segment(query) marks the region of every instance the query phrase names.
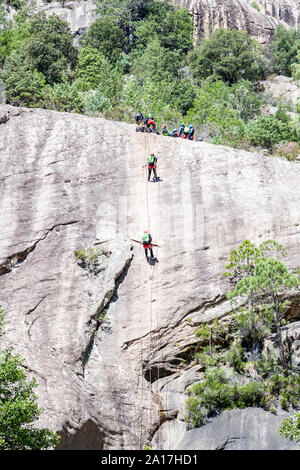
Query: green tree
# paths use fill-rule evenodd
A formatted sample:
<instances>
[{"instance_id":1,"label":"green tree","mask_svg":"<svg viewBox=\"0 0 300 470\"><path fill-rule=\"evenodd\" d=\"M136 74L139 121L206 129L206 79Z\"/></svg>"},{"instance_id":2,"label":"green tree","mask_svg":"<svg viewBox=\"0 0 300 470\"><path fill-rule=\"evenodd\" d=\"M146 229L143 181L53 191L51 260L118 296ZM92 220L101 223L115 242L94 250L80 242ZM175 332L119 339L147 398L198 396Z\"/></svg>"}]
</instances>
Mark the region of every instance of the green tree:
<instances>
[{"instance_id":1,"label":"green tree","mask_svg":"<svg viewBox=\"0 0 300 470\"><path fill-rule=\"evenodd\" d=\"M300 49L298 45L298 50L297 55L292 64L291 65L291 70L292 76L294 80L300 80Z\"/></svg>"},{"instance_id":2,"label":"green tree","mask_svg":"<svg viewBox=\"0 0 300 470\"><path fill-rule=\"evenodd\" d=\"M150 38L158 38L162 46L163 47L174 51L178 50L185 54L191 49L193 45L192 41L193 23L191 18L187 9L183 8L177 9L168 2L164 2L163 5L159 1L159 8L155 9L153 5L148 16L137 24L135 32L136 44L138 48L146 48Z\"/></svg>"},{"instance_id":3,"label":"green tree","mask_svg":"<svg viewBox=\"0 0 300 470\"><path fill-rule=\"evenodd\" d=\"M207 77L212 76L216 79L220 79L230 84L236 83L240 80L248 80L252 81L263 78L265 72L264 59L261 45L251 38L247 32L243 31L229 30L220 28L212 34L210 38L202 40L199 46L189 53L188 61L194 78L199 82Z\"/></svg>"},{"instance_id":4,"label":"green tree","mask_svg":"<svg viewBox=\"0 0 300 470\"><path fill-rule=\"evenodd\" d=\"M296 412L294 416L286 418L282 423L282 424L279 429L279 433L283 435L289 439L289 440L297 442L300 446L300 412Z\"/></svg>"},{"instance_id":5,"label":"green tree","mask_svg":"<svg viewBox=\"0 0 300 470\"><path fill-rule=\"evenodd\" d=\"M284 324L284 315L288 302L282 301L282 291L297 286L299 282L296 276L289 272L285 265L279 260L272 258L266 258L258 261L255 266L252 274L243 278L236 284L234 289L227 294L229 299L239 296L245 296L249 298L258 305L264 305L266 309L272 314L272 326L275 328L277 336L276 341L278 345L281 364L286 370L288 366L286 354L282 338L281 326Z\"/></svg>"},{"instance_id":6,"label":"green tree","mask_svg":"<svg viewBox=\"0 0 300 470\"><path fill-rule=\"evenodd\" d=\"M284 74L290 76L291 74L291 66L296 60L297 55L300 45L300 30L290 29L285 29L282 25L278 25L275 31L274 38L270 45L271 56L273 68L276 73Z\"/></svg>"},{"instance_id":7,"label":"green tree","mask_svg":"<svg viewBox=\"0 0 300 470\"><path fill-rule=\"evenodd\" d=\"M240 117L237 110L232 106L231 93L230 87L220 80L215 82L210 79L201 82L201 88L199 88L192 108L187 111L187 120L193 123L199 130L202 134L202 128L204 128L210 137L213 137L215 143L220 143L228 145L234 145L242 139L244 132L244 122ZM236 99L234 104L237 105Z\"/></svg>"},{"instance_id":8,"label":"green tree","mask_svg":"<svg viewBox=\"0 0 300 470\"><path fill-rule=\"evenodd\" d=\"M83 91L95 90L96 89L105 97L109 98L112 104L118 101L119 96L122 85L122 79L121 75L116 68L112 66L103 54L96 49L90 46L81 49L79 53L77 67L76 65L75 74L76 80L74 83L78 90Z\"/></svg>"},{"instance_id":9,"label":"green tree","mask_svg":"<svg viewBox=\"0 0 300 470\"><path fill-rule=\"evenodd\" d=\"M73 44L73 38L68 23L62 20L57 16L53 14L47 18L44 12L36 15L29 21L28 28L31 35L26 44L25 51L33 66L36 69L45 76L47 83L51 84L61 81L63 76L68 70L73 68L75 64L77 56L77 51Z\"/></svg>"},{"instance_id":10,"label":"green tree","mask_svg":"<svg viewBox=\"0 0 300 470\"><path fill-rule=\"evenodd\" d=\"M21 52L13 52L9 57L6 62L4 70L0 75L0 77L4 80L6 95L6 99L8 103L17 106L23 106L36 107L42 105L42 91L45 84L45 77L32 66L27 57L22 50Z\"/></svg>"},{"instance_id":11,"label":"green tree","mask_svg":"<svg viewBox=\"0 0 300 470\"><path fill-rule=\"evenodd\" d=\"M87 47L81 48L80 52L79 52L77 65L75 71L75 76L77 80L77 85L80 90L84 91L96 88L101 83L111 82L109 81L113 71L113 68L104 55L95 48L88 45Z\"/></svg>"},{"instance_id":12,"label":"green tree","mask_svg":"<svg viewBox=\"0 0 300 470\"><path fill-rule=\"evenodd\" d=\"M34 389L37 385L34 378L29 380L26 375L24 361L19 355L15 355L10 348L9 350L1 350L0 355L0 450L40 450L52 448L56 446L59 440L57 434L46 428L38 428L34 426L35 421L39 418L43 410L38 407L37 402L37 397L34 392ZM0 306L0 329L3 335L3 311Z\"/></svg>"},{"instance_id":13,"label":"green tree","mask_svg":"<svg viewBox=\"0 0 300 470\"><path fill-rule=\"evenodd\" d=\"M17 22L13 23L11 22L7 27L0 31L0 66L4 64L5 60L7 59L12 52L21 50L26 43L27 39L31 36L26 22Z\"/></svg>"},{"instance_id":14,"label":"green tree","mask_svg":"<svg viewBox=\"0 0 300 470\"><path fill-rule=\"evenodd\" d=\"M132 44L134 40L134 27L136 22L142 19L146 16L148 7L152 0L94 0L98 8L97 11L99 15L103 18L110 18L126 32L128 36L130 44Z\"/></svg>"},{"instance_id":15,"label":"green tree","mask_svg":"<svg viewBox=\"0 0 300 470\"><path fill-rule=\"evenodd\" d=\"M89 45L103 54L110 62L115 63L120 57L121 52L126 49L127 42L127 38L125 34L120 27L117 26L111 18L100 18L95 21L91 26L87 34L83 38L82 42L83 46Z\"/></svg>"},{"instance_id":16,"label":"green tree","mask_svg":"<svg viewBox=\"0 0 300 470\"><path fill-rule=\"evenodd\" d=\"M252 82L247 81L241 81L231 86L229 98L230 104L233 109L237 111L239 117L245 122L247 122L257 116L260 110L261 104L262 104L256 93L254 91Z\"/></svg>"},{"instance_id":17,"label":"green tree","mask_svg":"<svg viewBox=\"0 0 300 470\"><path fill-rule=\"evenodd\" d=\"M133 63L132 70L133 73L141 84L145 82L148 79L154 82L159 82L163 80L171 81L172 79L180 77L180 71L183 65L181 56L179 51L171 51L163 47L162 46L158 38L154 38L148 42L148 46L147 47L142 55L136 54L135 59Z\"/></svg>"}]
</instances>

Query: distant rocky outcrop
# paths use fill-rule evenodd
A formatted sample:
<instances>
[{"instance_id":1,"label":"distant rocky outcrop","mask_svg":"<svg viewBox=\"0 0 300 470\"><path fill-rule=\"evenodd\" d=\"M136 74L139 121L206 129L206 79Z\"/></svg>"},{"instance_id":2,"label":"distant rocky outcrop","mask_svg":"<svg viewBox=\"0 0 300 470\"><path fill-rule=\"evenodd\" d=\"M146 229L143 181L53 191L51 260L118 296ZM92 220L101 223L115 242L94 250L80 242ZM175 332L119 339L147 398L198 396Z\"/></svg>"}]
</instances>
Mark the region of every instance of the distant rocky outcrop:
<instances>
[{"instance_id":1,"label":"distant rocky outcrop","mask_svg":"<svg viewBox=\"0 0 300 470\"><path fill-rule=\"evenodd\" d=\"M182 7L186 7L190 12L193 18L195 26L195 41L198 42L204 37L208 37L213 31L219 28L237 29L246 31L264 45L268 45L274 34L274 30L279 23L288 28L298 28L300 25L300 3L296 0L274 0L270 1L260 0L255 1L249 0L173 0L173 3ZM77 40L87 31L96 17L95 13L96 7L93 0L65 0L58 1L36 0L36 11L45 11L47 15L54 13L69 23L72 32ZM14 15L14 10L9 7L10 17Z\"/></svg>"},{"instance_id":2,"label":"distant rocky outcrop","mask_svg":"<svg viewBox=\"0 0 300 470\"><path fill-rule=\"evenodd\" d=\"M149 445L158 448L209 448L255 448L259 439L254 434L255 419L259 419L259 429L264 438L259 440L260 448L269 449L271 436L278 436L271 446L281 449L294 447L286 439L277 435L278 418L262 410L226 412L200 430L187 431L184 423L186 388L202 376L201 366L191 362L197 338L194 333L200 323L230 315L232 306L225 296L228 286L222 275L230 251L245 239L257 242L273 238L286 247L288 255L285 262L292 270L299 266L299 242L300 168L298 164L203 142L192 142L135 132L135 126L80 115L0 106L0 192L0 302L7 313L8 325L4 340L25 358L29 373L37 378L39 403L45 410L38 423L54 428L62 435L59 449L137 449ZM99 269L91 273L74 257L74 251L89 246L102 248L111 254L99 258ZM157 259L149 265L139 241L146 228L152 233ZM157 153L160 182L146 182L145 158L151 152ZM299 319L299 296L290 295L293 320ZM296 325L291 335L299 340Z\"/></svg>"},{"instance_id":3,"label":"distant rocky outcrop","mask_svg":"<svg viewBox=\"0 0 300 470\"><path fill-rule=\"evenodd\" d=\"M84 0L58 1L36 0L34 10L35 12L44 11L47 15L56 14L63 20L67 21L69 23L71 31L77 41L87 31L95 19L96 18L95 14L96 6L93 0ZM7 8L9 18L12 19L15 13L14 9L10 7Z\"/></svg>"},{"instance_id":4,"label":"distant rocky outcrop","mask_svg":"<svg viewBox=\"0 0 300 470\"><path fill-rule=\"evenodd\" d=\"M260 0L255 1L249 0L175 0L176 4L186 7L190 11L193 18L196 30L195 36L195 40L199 41L203 37L208 37L215 30L219 28L237 29L246 31L264 45L267 45L274 35L274 31L277 25L281 24L287 28L291 27L297 29L300 25L300 3L296 0L289 0L285 1L277 0L268 1Z\"/></svg>"},{"instance_id":5,"label":"distant rocky outcrop","mask_svg":"<svg viewBox=\"0 0 300 470\"><path fill-rule=\"evenodd\" d=\"M286 107L289 112L295 113L297 109L297 104L300 105L300 86L299 82L295 82L290 78L285 76L279 75L272 75L266 80L261 82L263 94L261 95L266 103L271 106L276 107L280 104ZM296 114L294 116L296 119Z\"/></svg>"}]
</instances>

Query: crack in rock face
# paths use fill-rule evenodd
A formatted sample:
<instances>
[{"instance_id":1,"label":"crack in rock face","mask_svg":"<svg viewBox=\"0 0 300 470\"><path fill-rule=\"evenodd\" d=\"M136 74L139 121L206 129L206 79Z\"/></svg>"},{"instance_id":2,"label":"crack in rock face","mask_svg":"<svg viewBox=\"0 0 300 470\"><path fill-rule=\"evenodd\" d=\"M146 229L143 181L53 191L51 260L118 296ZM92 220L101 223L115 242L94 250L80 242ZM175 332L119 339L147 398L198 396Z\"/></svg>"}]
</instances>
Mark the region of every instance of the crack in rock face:
<instances>
[{"instance_id":1,"label":"crack in rock face","mask_svg":"<svg viewBox=\"0 0 300 470\"><path fill-rule=\"evenodd\" d=\"M190 361L197 342L194 332L200 324L229 316L233 306L225 298L228 285L222 275L231 250L247 238L257 243L272 238L284 245L288 254L286 264L294 269L299 265L299 243L300 167L293 163L234 149L134 132L136 126L73 114L0 106L0 113L10 111L11 118L0 127L0 152L1 176L0 225L1 303L9 321L4 341L23 357L31 373L37 378L39 403L45 409L37 424L53 428L62 435L59 449L142 449L148 444L160 448L170 449L191 443L183 421L185 402L185 388L204 374L201 369ZM99 257L99 268L90 276L79 263L73 252L99 245L111 255ZM161 182L147 185L144 176L145 149L159 155ZM215 448L225 442L227 436L249 436L237 446L251 446L252 433L245 434L248 420L244 418L241 433L231 432L213 442L199 434L201 443ZM139 240L149 226L153 238L156 263L148 264L142 245L131 240ZM260 414L260 426L269 431L269 416ZM297 304L291 306L290 315L296 314ZM169 440L168 429L175 432ZM279 449L283 441L276 441Z\"/></svg>"}]
</instances>

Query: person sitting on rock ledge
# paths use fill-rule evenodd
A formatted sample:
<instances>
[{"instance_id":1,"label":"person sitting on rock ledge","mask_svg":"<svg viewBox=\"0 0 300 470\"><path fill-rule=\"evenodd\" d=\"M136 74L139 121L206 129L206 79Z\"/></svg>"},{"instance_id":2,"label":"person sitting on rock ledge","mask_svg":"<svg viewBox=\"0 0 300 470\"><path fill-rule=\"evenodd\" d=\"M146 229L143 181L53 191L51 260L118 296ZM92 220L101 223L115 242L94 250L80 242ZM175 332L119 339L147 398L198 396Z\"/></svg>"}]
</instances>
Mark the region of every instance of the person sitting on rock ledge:
<instances>
[{"instance_id":1,"label":"person sitting on rock ledge","mask_svg":"<svg viewBox=\"0 0 300 470\"><path fill-rule=\"evenodd\" d=\"M173 130L169 135L169 136L174 137L179 137L179 133L178 133L177 129L173 129Z\"/></svg>"},{"instance_id":2,"label":"person sitting on rock ledge","mask_svg":"<svg viewBox=\"0 0 300 470\"><path fill-rule=\"evenodd\" d=\"M142 113L140 112L138 112L135 116L135 121L138 126L140 126L143 122L144 118Z\"/></svg>"},{"instance_id":3,"label":"person sitting on rock ledge","mask_svg":"<svg viewBox=\"0 0 300 470\"><path fill-rule=\"evenodd\" d=\"M162 135L167 136L169 136L169 133L166 125L164 123L162 130Z\"/></svg>"},{"instance_id":4,"label":"person sitting on rock ledge","mask_svg":"<svg viewBox=\"0 0 300 470\"><path fill-rule=\"evenodd\" d=\"M189 125L189 129L188 134L187 136L188 140L194 140L194 129L192 125Z\"/></svg>"},{"instance_id":5,"label":"person sitting on rock ledge","mask_svg":"<svg viewBox=\"0 0 300 470\"><path fill-rule=\"evenodd\" d=\"M150 117L150 119L148 119L147 124L147 131L149 132L153 131L151 132L156 132L156 125L155 121L153 117Z\"/></svg>"}]
</instances>

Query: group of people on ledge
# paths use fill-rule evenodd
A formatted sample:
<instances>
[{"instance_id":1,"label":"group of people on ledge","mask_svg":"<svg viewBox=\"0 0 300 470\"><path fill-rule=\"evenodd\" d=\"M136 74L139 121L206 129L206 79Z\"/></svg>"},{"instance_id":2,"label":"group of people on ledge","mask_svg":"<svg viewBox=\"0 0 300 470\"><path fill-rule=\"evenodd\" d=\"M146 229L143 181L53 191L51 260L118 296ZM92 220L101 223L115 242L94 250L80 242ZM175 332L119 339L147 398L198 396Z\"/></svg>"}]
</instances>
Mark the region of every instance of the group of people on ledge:
<instances>
[{"instance_id":1,"label":"group of people on ledge","mask_svg":"<svg viewBox=\"0 0 300 470\"><path fill-rule=\"evenodd\" d=\"M194 140L194 129L193 125L186 126L185 123L181 123L181 125L178 132L176 128L171 131L173 132L169 133L169 132L166 125L164 123L162 130L162 135L167 136L175 137L179 137L190 140Z\"/></svg>"},{"instance_id":2,"label":"group of people on ledge","mask_svg":"<svg viewBox=\"0 0 300 470\"><path fill-rule=\"evenodd\" d=\"M162 130L162 135L167 136L184 138L182 139L194 140L194 136L195 132L193 125L191 124L187 126L182 122L180 126L179 131L176 128L169 132L166 124L163 125ZM154 117L148 114L144 117L142 113L138 112L135 116L135 121L137 125L137 131L139 130L158 133ZM203 140L201 137L199 140Z\"/></svg>"},{"instance_id":3,"label":"group of people on ledge","mask_svg":"<svg viewBox=\"0 0 300 470\"><path fill-rule=\"evenodd\" d=\"M148 131L157 132L156 125L154 118L154 117L149 114L148 114L144 117L142 113L140 112L138 112L135 116L135 121L137 125L137 126L141 127L140 126L144 125Z\"/></svg>"}]
</instances>

